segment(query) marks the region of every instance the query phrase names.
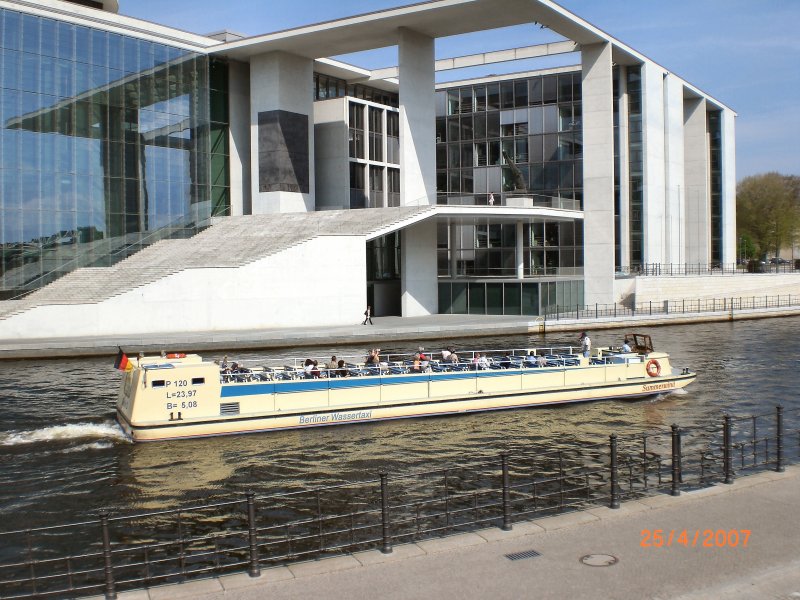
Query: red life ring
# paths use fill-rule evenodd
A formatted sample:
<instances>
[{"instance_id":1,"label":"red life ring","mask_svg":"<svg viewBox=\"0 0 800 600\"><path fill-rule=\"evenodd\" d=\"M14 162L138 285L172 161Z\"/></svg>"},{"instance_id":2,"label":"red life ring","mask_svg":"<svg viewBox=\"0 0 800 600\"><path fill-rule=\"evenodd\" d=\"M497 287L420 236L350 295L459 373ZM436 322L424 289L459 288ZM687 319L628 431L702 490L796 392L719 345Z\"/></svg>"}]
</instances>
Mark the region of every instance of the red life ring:
<instances>
[{"instance_id":1,"label":"red life ring","mask_svg":"<svg viewBox=\"0 0 800 600\"><path fill-rule=\"evenodd\" d=\"M656 377L660 375L661 369L659 362L654 359L652 359L647 362L646 366L646 370L647 374L651 377Z\"/></svg>"},{"instance_id":2,"label":"red life ring","mask_svg":"<svg viewBox=\"0 0 800 600\"><path fill-rule=\"evenodd\" d=\"M185 358L187 354L183 353L168 353L170 354L166 354L166 358L170 359L174 359Z\"/></svg>"}]
</instances>

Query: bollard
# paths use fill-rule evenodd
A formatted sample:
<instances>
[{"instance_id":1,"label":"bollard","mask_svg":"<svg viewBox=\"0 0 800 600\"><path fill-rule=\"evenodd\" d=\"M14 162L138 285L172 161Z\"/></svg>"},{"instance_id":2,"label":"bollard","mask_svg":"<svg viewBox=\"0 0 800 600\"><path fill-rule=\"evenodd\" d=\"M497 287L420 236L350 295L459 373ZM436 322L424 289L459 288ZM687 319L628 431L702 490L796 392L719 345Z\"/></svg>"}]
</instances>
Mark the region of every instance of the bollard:
<instances>
[{"instance_id":1,"label":"bollard","mask_svg":"<svg viewBox=\"0 0 800 600\"><path fill-rule=\"evenodd\" d=\"M680 481L681 475L680 473L681 467L680 463L681 459L681 445L680 432L677 424L672 424L671 428L672 432L672 455L671 459L672 463L671 468L672 474L671 496L680 496Z\"/></svg>"},{"instance_id":2,"label":"bollard","mask_svg":"<svg viewBox=\"0 0 800 600\"><path fill-rule=\"evenodd\" d=\"M731 415L724 415L723 434L723 457L724 479L725 484L733 484L732 453L732 428Z\"/></svg>"},{"instance_id":3,"label":"bollard","mask_svg":"<svg viewBox=\"0 0 800 600\"><path fill-rule=\"evenodd\" d=\"M392 553L392 543L390 535L389 507L388 504L388 490L387 473L380 473L381 496L382 514L382 545L381 552L386 554Z\"/></svg>"},{"instance_id":4,"label":"bollard","mask_svg":"<svg viewBox=\"0 0 800 600\"><path fill-rule=\"evenodd\" d=\"M117 598L117 594L115 588L115 584L113 576L112 555L110 542L109 529L109 517L107 511L100 511L100 521L102 533L103 555L104 561L105 583L105 596L106 600L113 600Z\"/></svg>"},{"instance_id":5,"label":"bollard","mask_svg":"<svg viewBox=\"0 0 800 600\"><path fill-rule=\"evenodd\" d=\"M255 502L255 493L249 490L246 494L247 499L248 517L249 549L249 568L248 572L250 577L259 577L260 573L259 552L258 547Z\"/></svg>"},{"instance_id":6,"label":"bollard","mask_svg":"<svg viewBox=\"0 0 800 600\"><path fill-rule=\"evenodd\" d=\"M620 509L620 502L618 488L618 477L617 454L617 434L611 434L610 439L610 480L611 492L610 509Z\"/></svg>"},{"instance_id":7,"label":"bollard","mask_svg":"<svg viewBox=\"0 0 800 600\"><path fill-rule=\"evenodd\" d=\"M776 408L776 435L777 439L776 460L776 472L784 472L785 470L783 455L783 407L779 405Z\"/></svg>"},{"instance_id":8,"label":"bollard","mask_svg":"<svg viewBox=\"0 0 800 600\"><path fill-rule=\"evenodd\" d=\"M512 524L510 502L510 481L508 463L508 453L501 453L502 471L502 495L503 517L503 523L501 529L505 531L509 531L512 530Z\"/></svg>"}]
</instances>

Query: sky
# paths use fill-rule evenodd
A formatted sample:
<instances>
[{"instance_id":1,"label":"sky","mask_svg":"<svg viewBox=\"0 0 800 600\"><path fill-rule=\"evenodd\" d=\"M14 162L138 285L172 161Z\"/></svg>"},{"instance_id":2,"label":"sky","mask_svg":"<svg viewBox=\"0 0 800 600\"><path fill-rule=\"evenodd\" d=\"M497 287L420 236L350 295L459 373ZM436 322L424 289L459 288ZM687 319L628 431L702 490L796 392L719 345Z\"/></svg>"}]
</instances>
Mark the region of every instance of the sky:
<instances>
[{"instance_id":1,"label":"sky","mask_svg":"<svg viewBox=\"0 0 800 600\"><path fill-rule=\"evenodd\" d=\"M557 3L663 66L737 112L736 129L737 179L774 170L785 175L800 175L800 0L561 0ZM120 13L201 34L226 29L249 35L256 35L408 4L408 0L324 0L120 0ZM436 57L443 58L536 44L561 38L533 24L436 40ZM573 54L543 62L494 65L489 69L456 71L436 76L439 81L578 63L580 58ZM396 47L336 58L367 68L391 67L397 63Z\"/></svg>"}]
</instances>

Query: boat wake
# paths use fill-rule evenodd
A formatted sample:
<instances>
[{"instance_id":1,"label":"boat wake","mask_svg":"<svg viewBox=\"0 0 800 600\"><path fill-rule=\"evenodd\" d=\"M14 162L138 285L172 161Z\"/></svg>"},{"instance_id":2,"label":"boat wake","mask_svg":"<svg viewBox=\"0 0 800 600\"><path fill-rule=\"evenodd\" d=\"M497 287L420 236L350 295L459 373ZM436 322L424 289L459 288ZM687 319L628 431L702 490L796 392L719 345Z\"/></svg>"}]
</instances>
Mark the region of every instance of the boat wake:
<instances>
[{"instance_id":1,"label":"boat wake","mask_svg":"<svg viewBox=\"0 0 800 600\"><path fill-rule=\"evenodd\" d=\"M52 441L67 441L88 438L100 438L111 441L127 441L127 438L120 427L113 420L101 423L78 423L63 425L59 425L26 431L12 431L0 433L0 446L13 446ZM104 442L87 445L94 446L105 444Z\"/></svg>"}]
</instances>

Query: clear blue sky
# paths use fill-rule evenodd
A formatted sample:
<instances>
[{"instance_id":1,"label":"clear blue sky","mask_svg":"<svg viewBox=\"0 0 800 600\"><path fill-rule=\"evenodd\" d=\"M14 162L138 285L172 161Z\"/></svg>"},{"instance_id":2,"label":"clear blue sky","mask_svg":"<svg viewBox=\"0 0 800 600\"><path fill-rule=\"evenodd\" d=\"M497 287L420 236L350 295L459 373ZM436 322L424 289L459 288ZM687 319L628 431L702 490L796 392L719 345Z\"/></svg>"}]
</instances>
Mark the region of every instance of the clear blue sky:
<instances>
[{"instance_id":1,"label":"clear blue sky","mask_svg":"<svg viewBox=\"0 0 800 600\"><path fill-rule=\"evenodd\" d=\"M560 4L737 111L737 179L770 170L800 176L800 0L560 0ZM304 0L120 0L121 13L198 33L227 29L250 35L260 34L411 3L403 0L336 1ZM551 33L530 25L437 41L437 58L535 44L554 39ZM339 58L370 69L396 64L396 49L389 49ZM541 63L511 66L494 65L491 73L525 70ZM447 74L448 79L480 75L479 70Z\"/></svg>"}]
</instances>

